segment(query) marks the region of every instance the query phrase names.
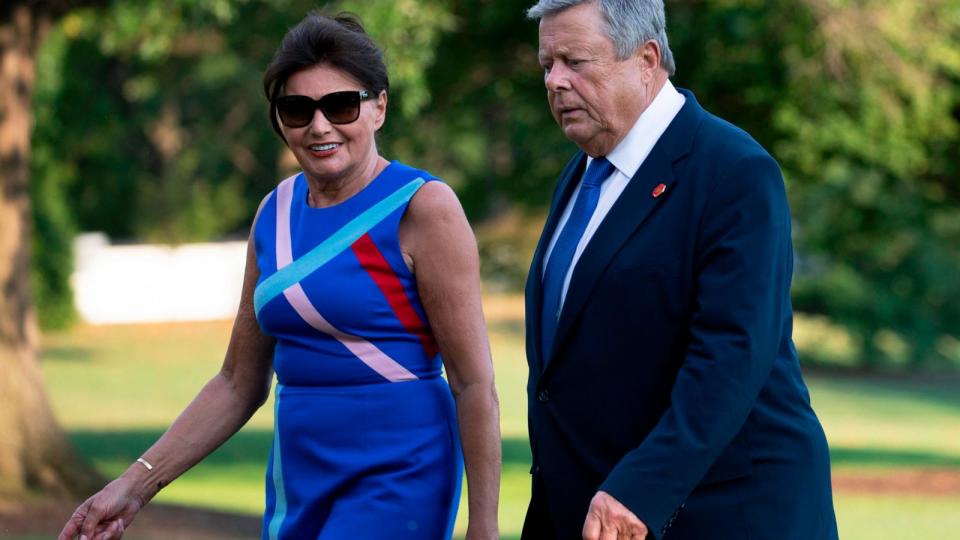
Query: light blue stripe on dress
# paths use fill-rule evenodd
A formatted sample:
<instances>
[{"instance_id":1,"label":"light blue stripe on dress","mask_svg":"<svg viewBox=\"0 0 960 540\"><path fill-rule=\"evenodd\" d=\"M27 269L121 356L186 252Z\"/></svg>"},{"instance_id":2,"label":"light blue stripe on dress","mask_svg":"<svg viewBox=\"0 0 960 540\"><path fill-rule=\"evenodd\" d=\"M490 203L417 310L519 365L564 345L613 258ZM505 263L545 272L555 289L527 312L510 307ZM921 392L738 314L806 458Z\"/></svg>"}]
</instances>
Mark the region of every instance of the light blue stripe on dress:
<instances>
[{"instance_id":1,"label":"light blue stripe on dress","mask_svg":"<svg viewBox=\"0 0 960 540\"><path fill-rule=\"evenodd\" d=\"M423 178L418 177L368 209L349 222L309 252L264 280L256 289L254 294L255 310L258 317L262 307L289 287L299 282L348 248L358 239L408 201L425 182Z\"/></svg>"},{"instance_id":2,"label":"light blue stripe on dress","mask_svg":"<svg viewBox=\"0 0 960 540\"><path fill-rule=\"evenodd\" d=\"M276 389L275 395L274 438L272 472L272 477L275 496L275 504L274 511L268 526L268 540L277 540L279 531L286 516L287 506L283 478L279 430L279 408L283 386L278 383Z\"/></svg>"}]
</instances>

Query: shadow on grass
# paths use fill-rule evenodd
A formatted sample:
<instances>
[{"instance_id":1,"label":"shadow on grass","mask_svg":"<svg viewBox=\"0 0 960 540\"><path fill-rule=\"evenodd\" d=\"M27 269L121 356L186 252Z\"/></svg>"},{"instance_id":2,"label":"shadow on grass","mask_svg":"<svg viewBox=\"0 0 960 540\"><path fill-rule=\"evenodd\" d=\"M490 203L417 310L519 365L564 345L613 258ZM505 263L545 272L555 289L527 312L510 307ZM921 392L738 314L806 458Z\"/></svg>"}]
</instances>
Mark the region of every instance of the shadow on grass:
<instances>
[{"instance_id":1,"label":"shadow on grass","mask_svg":"<svg viewBox=\"0 0 960 540\"><path fill-rule=\"evenodd\" d=\"M98 431L77 430L69 433L70 438L80 453L88 458L107 461L114 460L131 461L140 456L163 434L163 430L144 430ZM266 463L272 442L273 434L271 430L261 429L245 429L236 434L222 446L204 460L204 463L226 465L250 464L261 465Z\"/></svg>"},{"instance_id":2,"label":"shadow on grass","mask_svg":"<svg viewBox=\"0 0 960 540\"><path fill-rule=\"evenodd\" d=\"M39 358L41 362L56 362L69 363L90 362L93 358L93 353L90 348L69 346L47 346L42 348Z\"/></svg>"},{"instance_id":3,"label":"shadow on grass","mask_svg":"<svg viewBox=\"0 0 960 540\"><path fill-rule=\"evenodd\" d=\"M832 447L830 453L832 466L854 466L881 467L960 468L960 456L951 454L932 451L923 451L903 449L851 447Z\"/></svg>"},{"instance_id":4,"label":"shadow on grass","mask_svg":"<svg viewBox=\"0 0 960 540\"><path fill-rule=\"evenodd\" d=\"M532 461L531 450L527 439L519 437L508 437L503 439L502 444L502 459L504 467L512 465L529 468Z\"/></svg>"},{"instance_id":5,"label":"shadow on grass","mask_svg":"<svg viewBox=\"0 0 960 540\"><path fill-rule=\"evenodd\" d=\"M522 319L502 319L496 320L488 321L488 328L491 333L497 332L509 335L522 337L525 333L525 326Z\"/></svg>"},{"instance_id":6,"label":"shadow on grass","mask_svg":"<svg viewBox=\"0 0 960 540\"><path fill-rule=\"evenodd\" d=\"M911 449L834 446L831 450L831 463L835 466L851 466L913 468L960 468L960 455L945 452L917 450ZM532 460L530 448L527 439L519 437L508 437L503 440L503 467L514 466L529 467Z\"/></svg>"},{"instance_id":7,"label":"shadow on grass","mask_svg":"<svg viewBox=\"0 0 960 540\"><path fill-rule=\"evenodd\" d=\"M953 373L935 374L840 372L811 369L804 375L811 387L824 386L840 389L844 392L863 396L901 399L936 406L960 414L960 374Z\"/></svg>"},{"instance_id":8,"label":"shadow on grass","mask_svg":"<svg viewBox=\"0 0 960 540\"><path fill-rule=\"evenodd\" d=\"M832 465L853 466L915 467L960 468L960 455L943 452L908 449L835 446L830 450ZM503 439L503 460L504 466L513 465L528 467L532 461L530 448L527 439L518 437L512 437Z\"/></svg>"},{"instance_id":9,"label":"shadow on grass","mask_svg":"<svg viewBox=\"0 0 960 540\"><path fill-rule=\"evenodd\" d=\"M163 430L156 429L148 430L96 431L79 430L70 432L70 437L80 453L89 458L95 458L99 460L135 460L163 434ZM206 459L205 463L234 465L246 463L255 464L265 464L272 442L272 431L264 429L246 429L237 433L220 448ZM528 467L531 462L531 453L527 438L509 437L504 439L502 444L504 465Z\"/></svg>"},{"instance_id":10,"label":"shadow on grass","mask_svg":"<svg viewBox=\"0 0 960 540\"><path fill-rule=\"evenodd\" d=\"M943 452L908 449L835 446L831 448L831 462L836 466L926 467L960 468L960 455ZM162 435L163 430L127 430L123 431L72 431L69 436L83 456L100 460L135 460ZM235 435L220 448L206 459L205 463L220 465L265 464L272 444L272 431L264 429L246 429ZM529 467L532 460L528 440L522 437L506 437L502 443L502 457L504 467Z\"/></svg>"}]
</instances>

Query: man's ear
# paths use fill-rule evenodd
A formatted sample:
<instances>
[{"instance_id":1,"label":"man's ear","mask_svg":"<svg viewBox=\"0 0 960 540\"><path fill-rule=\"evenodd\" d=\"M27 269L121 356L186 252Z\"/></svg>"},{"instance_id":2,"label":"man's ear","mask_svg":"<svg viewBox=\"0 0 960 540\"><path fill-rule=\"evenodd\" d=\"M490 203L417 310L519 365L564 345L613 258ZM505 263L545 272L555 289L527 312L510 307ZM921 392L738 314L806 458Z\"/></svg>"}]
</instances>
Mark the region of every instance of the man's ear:
<instances>
[{"instance_id":1,"label":"man's ear","mask_svg":"<svg viewBox=\"0 0 960 540\"><path fill-rule=\"evenodd\" d=\"M661 52L659 44L654 40L648 40L638 48L634 56L634 60L638 63L640 69L643 82L649 82L660 67L661 57Z\"/></svg>"}]
</instances>

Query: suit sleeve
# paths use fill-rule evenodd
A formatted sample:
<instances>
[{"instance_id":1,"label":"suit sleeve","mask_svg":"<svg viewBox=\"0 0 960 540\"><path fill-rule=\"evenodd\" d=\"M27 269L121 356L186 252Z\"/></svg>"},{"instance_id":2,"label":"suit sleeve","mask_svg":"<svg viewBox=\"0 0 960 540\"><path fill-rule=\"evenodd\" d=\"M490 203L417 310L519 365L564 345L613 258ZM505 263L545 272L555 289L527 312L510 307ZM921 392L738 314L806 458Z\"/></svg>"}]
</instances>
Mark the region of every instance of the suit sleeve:
<instances>
[{"instance_id":1,"label":"suit sleeve","mask_svg":"<svg viewBox=\"0 0 960 540\"><path fill-rule=\"evenodd\" d=\"M789 210L780 169L770 156L759 152L740 159L723 173L706 202L700 223L695 254L695 298L691 313L687 347L671 393L671 404L648 436L616 465L600 488L632 510L648 526L652 537L659 538L682 504L744 424L775 361L785 317L789 316L789 291L792 263Z\"/></svg>"}]
</instances>

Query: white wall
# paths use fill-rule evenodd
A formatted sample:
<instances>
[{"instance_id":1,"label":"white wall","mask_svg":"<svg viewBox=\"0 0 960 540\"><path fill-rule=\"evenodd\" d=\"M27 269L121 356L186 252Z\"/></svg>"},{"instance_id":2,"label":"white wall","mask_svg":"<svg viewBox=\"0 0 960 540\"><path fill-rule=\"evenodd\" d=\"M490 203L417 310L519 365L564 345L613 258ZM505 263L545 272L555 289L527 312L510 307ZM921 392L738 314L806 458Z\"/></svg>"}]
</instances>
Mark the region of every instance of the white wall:
<instances>
[{"instance_id":1,"label":"white wall","mask_svg":"<svg viewBox=\"0 0 960 540\"><path fill-rule=\"evenodd\" d=\"M82 319L93 324L210 320L234 318L237 309L246 258L246 241L188 244L176 246L154 245L111 245L105 235L97 233L79 235L75 241L75 270L71 277L77 309Z\"/></svg>"}]
</instances>

